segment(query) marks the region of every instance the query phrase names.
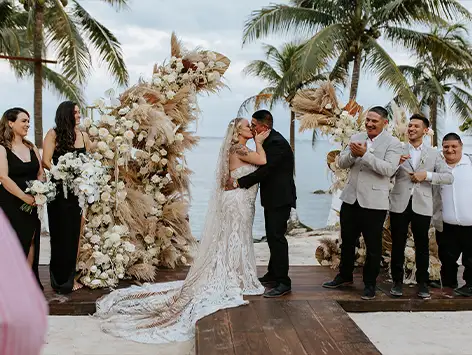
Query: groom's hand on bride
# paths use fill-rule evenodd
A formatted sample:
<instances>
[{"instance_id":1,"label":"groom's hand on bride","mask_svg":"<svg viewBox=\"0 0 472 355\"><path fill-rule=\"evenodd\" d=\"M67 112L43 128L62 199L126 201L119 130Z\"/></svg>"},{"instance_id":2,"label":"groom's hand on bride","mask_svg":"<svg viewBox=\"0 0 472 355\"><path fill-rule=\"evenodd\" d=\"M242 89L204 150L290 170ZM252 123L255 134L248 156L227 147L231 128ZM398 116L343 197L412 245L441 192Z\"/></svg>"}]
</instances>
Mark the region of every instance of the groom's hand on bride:
<instances>
[{"instance_id":1,"label":"groom's hand on bride","mask_svg":"<svg viewBox=\"0 0 472 355\"><path fill-rule=\"evenodd\" d=\"M237 181L230 177L226 180L225 191L228 191L233 190L239 187Z\"/></svg>"}]
</instances>

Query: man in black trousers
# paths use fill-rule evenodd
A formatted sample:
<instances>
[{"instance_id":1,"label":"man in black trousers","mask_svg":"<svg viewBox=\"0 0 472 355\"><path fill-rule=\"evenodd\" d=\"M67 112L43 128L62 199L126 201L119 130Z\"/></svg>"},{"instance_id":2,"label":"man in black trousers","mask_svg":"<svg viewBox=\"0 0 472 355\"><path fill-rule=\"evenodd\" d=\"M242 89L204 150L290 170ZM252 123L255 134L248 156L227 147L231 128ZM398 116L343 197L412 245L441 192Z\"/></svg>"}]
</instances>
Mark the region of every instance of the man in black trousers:
<instances>
[{"instance_id":1,"label":"man in black trousers","mask_svg":"<svg viewBox=\"0 0 472 355\"><path fill-rule=\"evenodd\" d=\"M270 289L264 293L264 297L279 297L291 292L291 281L288 275L289 266L288 245L285 235L287 228L287 222L290 216L291 209L296 207L296 190L294 180L294 155L288 142L281 134L273 129L273 116L268 110L259 110L252 115L251 126L254 134L270 130L270 134L264 142L263 147L266 153L267 163L254 172L236 180L229 179L227 189L240 188L248 188L260 182L260 189L261 203L264 208L265 225L267 240L270 251L270 257L267 273L259 281Z\"/></svg>"}]
</instances>

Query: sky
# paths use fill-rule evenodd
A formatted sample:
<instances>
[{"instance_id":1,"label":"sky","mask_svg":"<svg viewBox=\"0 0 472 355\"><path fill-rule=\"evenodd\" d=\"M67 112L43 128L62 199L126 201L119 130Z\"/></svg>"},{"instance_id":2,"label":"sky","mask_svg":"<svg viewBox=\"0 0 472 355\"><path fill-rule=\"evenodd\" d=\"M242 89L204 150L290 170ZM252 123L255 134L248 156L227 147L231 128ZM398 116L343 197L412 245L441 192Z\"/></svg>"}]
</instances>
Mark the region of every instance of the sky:
<instances>
[{"instance_id":1,"label":"sky","mask_svg":"<svg viewBox=\"0 0 472 355\"><path fill-rule=\"evenodd\" d=\"M228 87L217 94L199 96L199 105L202 110L196 129L198 135L202 136L219 137L223 136L228 122L236 116L240 105L244 100L260 91L266 85L261 80L243 75L242 70L251 60L264 59L261 43L269 43L277 46L289 40L297 39L294 34L263 39L242 47L242 34L244 23L252 11L270 5L270 0L240 0L233 2L210 0L203 0L192 2L188 0L129 0L129 9L118 12L99 0L80 0L81 4L98 20L112 31L120 41L130 76L130 85L136 83L139 78L150 78L154 64L161 62L170 57L170 37L173 30L189 49L198 46L222 53L231 60L231 64L225 76L225 82ZM0 112L14 106L21 106L33 113L33 83L31 79L17 80L6 61L0 59ZM361 78L357 101L365 107L388 104L393 95L387 88L378 88L375 75L363 71ZM92 72L85 88L86 100L90 103L102 96L107 89L112 88L119 92L124 90L116 86L106 67L95 60ZM64 100L45 88L43 96L43 110L44 132L53 127L56 107ZM289 132L289 110L280 105L272 110L275 122L275 128L287 137ZM380 39L381 43L398 64L413 64L411 54ZM446 122L439 125L441 131L457 131L457 122L448 115ZM311 139L311 133L307 132L297 135L297 139ZM472 10L472 1L459 1ZM347 89L339 96L346 102ZM288 0L278 0L277 3L288 3ZM33 137L33 127L29 135ZM54 59L51 53L48 59Z\"/></svg>"}]
</instances>

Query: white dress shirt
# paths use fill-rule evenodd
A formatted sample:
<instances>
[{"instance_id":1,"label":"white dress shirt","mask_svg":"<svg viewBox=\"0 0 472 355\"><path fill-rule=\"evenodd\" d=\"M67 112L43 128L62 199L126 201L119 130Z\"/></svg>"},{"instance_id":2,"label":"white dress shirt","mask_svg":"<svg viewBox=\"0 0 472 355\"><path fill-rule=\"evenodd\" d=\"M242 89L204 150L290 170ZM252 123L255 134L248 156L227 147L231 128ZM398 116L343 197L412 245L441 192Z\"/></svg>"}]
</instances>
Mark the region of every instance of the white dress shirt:
<instances>
[{"instance_id":1,"label":"white dress shirt","mask_svg":"<svg viewBox=\"0 0 472 355\"><path fill-rule=\"evenodd\" d=\"M368 150L370 149L376 139L381 136L384 131L383 129L377 136L372 139L371 139L368 137L366 141L367 149Z\"/></svg>"},{"instance_id":2,"label":"white dress shirt","mask_svg":"<svg viewBox=\"0 0 472 355\"><path fill-rule=\"evenodd\" d=\"M416 148L410 143L408 143L409 153L410 157L409 161L414 171L415 170L419 167L420 163L421 154L424 147L423 143L417 147ZM432 172L427 172L426 181L432 181ZM415 187L419 184L415 184L412 189L411 192L411 196L413 195Z\"/></svg>"},{"instance_id":3,"label":"white dress shirt","mask_svg":"<svg viewBox=\"0 0 472 355\"><path fill-rule=\"evenodd\" d=\"M472 226L472 211L471 207L472 197L472 164L470 158L464 154L458 164L451 170L454 177L454 181L452 185L441 185L441 195L443 207L443 221L448 224L464 226Z\"/></svg>"}]
</instances>

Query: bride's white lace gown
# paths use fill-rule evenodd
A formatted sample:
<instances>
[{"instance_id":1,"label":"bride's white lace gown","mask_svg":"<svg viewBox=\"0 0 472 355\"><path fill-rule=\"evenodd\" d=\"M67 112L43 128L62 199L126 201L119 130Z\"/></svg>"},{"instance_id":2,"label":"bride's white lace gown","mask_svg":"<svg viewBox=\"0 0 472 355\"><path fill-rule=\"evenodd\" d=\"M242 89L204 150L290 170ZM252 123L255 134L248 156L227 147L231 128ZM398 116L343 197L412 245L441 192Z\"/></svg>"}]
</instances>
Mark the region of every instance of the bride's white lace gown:
<instances>
[{"instance_id":1,"label":"bride's white lace gown","mask_svg":"<svg viewBox=\"0 0 472 355\"><path fill-rule=\"evenodd\" d=\"M249 189L239 189L222 192L219 210L207 212L218 214L211 229L205 228L204 233L212 233L201 237L206 240L204 244L201 243L195 263L190 269L186 280L166 283L148 284L117 290L97 301L97 316L102 319L101 326L104 331L113 335L144 343L162 343L188 340L194 337L195 325L198 320L218 310L247 304L242 295L259 295L265 291L257 277L252 231L255 209L255 201L258 188L256 184ZM233 178L239 178L252 172L257 168L251 165L244 165L230 172Z\"/></svg>"}]
</instances>

